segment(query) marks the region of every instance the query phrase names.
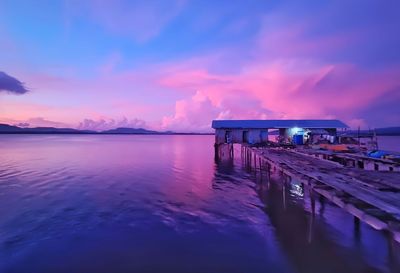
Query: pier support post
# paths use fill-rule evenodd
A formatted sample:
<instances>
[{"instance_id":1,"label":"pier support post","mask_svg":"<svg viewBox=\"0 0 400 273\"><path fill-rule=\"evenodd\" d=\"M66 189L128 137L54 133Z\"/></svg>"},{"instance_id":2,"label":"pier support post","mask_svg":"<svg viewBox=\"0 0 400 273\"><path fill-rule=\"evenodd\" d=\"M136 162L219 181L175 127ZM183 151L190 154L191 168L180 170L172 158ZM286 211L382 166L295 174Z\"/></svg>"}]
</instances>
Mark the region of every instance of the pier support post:
<instances>
[{"instance_id":1,"label":"pier support post","mask_svg":"<svg viewBox=\"0 0 400 273\"><path fill-rule=\"evenodd\" d=\"M361 238L360 220L359 218L354 216L354 235L357 241L359 242Z\"/></svg>"},{"instance_id":2,"label":"pier support post","mask_svg":"<svg viewBox=\"0 0 400 273\"><path fill-rule=\"evenodd\" d=\"M312 215L315 216L315 199L314 194L312 188L310 188L309 191L310 201L311 205Z\"/></svg>"},{"instance_id":3,"label":"pier support post","mask_svg":"<svg viewBox=\"0 0 400 273\"><path fill-rule=\"evenodd\" d=\"M282 188L282 195L283 209L286 210L286 187L285 183L283 183Z\"/></svg>"},{"instance_id":4,"label":"pier support post","mask_svg":"<svg viewBox=\"0 0 400 273\"><path fill-rule=\"evenodd\" d=\"M214 144L215 154L215 158L216 160L227 159L233 159L234 154L233 151L233 144L225 144L227 143L220 144L216 144L218 143Z\"/></svg>"},{"instance_id":5,"label":"pier support post","mask_svg":"<svg viewBox=\"0 0 400 273\"><path fill-rule=\"evenodd\" d=\"M320 203L319 215L323 216L325 209L325 197L321 195L319 195L319 205Z\"/></svg>"}]
</instances>

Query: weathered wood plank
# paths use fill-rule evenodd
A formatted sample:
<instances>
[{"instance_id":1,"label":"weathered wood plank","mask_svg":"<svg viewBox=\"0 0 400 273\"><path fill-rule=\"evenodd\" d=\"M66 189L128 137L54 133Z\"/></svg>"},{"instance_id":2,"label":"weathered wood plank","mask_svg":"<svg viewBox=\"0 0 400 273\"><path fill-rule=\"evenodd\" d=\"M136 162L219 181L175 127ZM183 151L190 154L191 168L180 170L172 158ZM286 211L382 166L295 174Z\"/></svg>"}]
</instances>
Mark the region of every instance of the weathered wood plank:
<instances>
[{"instance_id":1,"label":"weathered wood plank","mask_svg":"<svg viewBox=\"0 0 400 273\"><path fill-rule=\"evenodd\" d=\"M326 197L336 204L377 229L385 229L389 230L393 233L396 240L400 240L400 173L396 172L378 172L344 167L334 162L323 160L299 153L284 149L274 148L248 148L256 155L263 158L269 164L285 174L293 177L312 187L315 191Z\"/></svg>"}]
</instances>

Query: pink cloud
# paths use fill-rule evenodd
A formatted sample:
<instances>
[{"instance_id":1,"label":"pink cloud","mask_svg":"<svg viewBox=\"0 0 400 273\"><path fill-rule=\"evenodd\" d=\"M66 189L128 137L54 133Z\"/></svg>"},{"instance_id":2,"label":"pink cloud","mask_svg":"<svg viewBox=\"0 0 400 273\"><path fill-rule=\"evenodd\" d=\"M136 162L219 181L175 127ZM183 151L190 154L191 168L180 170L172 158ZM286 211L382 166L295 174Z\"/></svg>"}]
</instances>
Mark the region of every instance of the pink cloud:
<instances>
[{"instance_id":1,"label":"pink cloud","mask_svg":"<svg viewBox=\"0 0 400 273\"><path fill-rule=\"evenodd\" d=\"M396 68L373 72L352 65L342 64L329 65L305 61L288 60L272 63L264 63L254 62L247 65L240 74L214 74L206 70L199 70L195 67L190 71L186 66L184 71L176 71L172 74L160 80L160 83L168 87L190 92L194 89L200 90L203 97L207 98L209 115L205 116L203 126L212 119L220 117L233 118L324 118L340 117L354 125L352 113L364 108L383 96L394 87L400 85L400 80L396 76L400 71ZM194 124L199 124L200 113L193 115L193 110L197 107L185 107L183 106L195 104L196 100L192 99L177 102L176 106L175 119L185 116L186 124L190 124L190 117L196 116L197 120Z\"/></svg>"},{"instance_id":2,"label":"pink cloud","mask_svg":"<svg viewBox=\"0 0 400 273\"><path fill-rule=\"evenodd\" d=\"M71 127L71 124L66 124L68 123L54 121L46 119L42 117L32 117L34 118L22 119L18 119L2 118L0 119L0 123L12 124L13 125L21 127L31 127L29 128L38 127L49 127L62 128L66 128Z\"/></svg>"},{"instance_id":3,"label":"pink cloud","mask_svg":"<svg viewBox=\"0 0 400 273\"><path fill-rule=\"evenodd\" d=\"M17 118L26 119L30 116L56 117L69 123L77 123L87 116L87 120L80 123L79 128L101 130L119 127L137 127L143 118L151 128L181 131L209 131L211 119L270 118L339 118L354 126L368 126L367 117L360 117L358 112L372 105L400 85L400 67L387 67L375 69L350 63L328 60L323 56L334 56L336 51L345 50L347 45L359 43L362 32L347 31L328 35L324 33L312 37L308 36L316 22L292 22L284 18L268 17L257 38L246 50L232 46L190 56L185 59L154 63L149 62L134 69L120 71L115 69L124 58L117 52L105 57L104 63L93 69L95 76L84 78L70 70L60 76L38 72L27 75L23 78L33 87L31 107L25 108L26 103L22 101L9 104L10 98L5 104L6 117L11 117L11 111ZM91 1L88 5L91 18L106 28L125 35L131 35L139 41L146 41L154 37L179 11L183 2L174 6L171 14L165 13L160 2L147 3L139 9L124 9L121 5L104 1ZM233 31L246 27L245 22L238 22ZM40 109L37 105L52 105L51 109ZM140 118L125 120L123 116ZM17 113L16 109L24 109Z\"/></svg>"},{"instance_id":4,"label":"pink cloud","mask_svg":"<svg viewBox=\"0 0 400 273\"><path fill-rule=\"evenodd\" d=\"M212 103L209 98L202 93L199 90L196 94L189 99L181 100L177 101L175 105L175 113L171 116L167 116L163 117L161 127L162 129L167 130L184 131L199 132L210 131L210 121L218 115L218 110Z\"/></svg>"},{"instance_id":5,"label":"pink cloud","mask_svg":"<svg viewBox=\"0 0 400 273\"><path fill-rule=\"evenodd\" d=\"M40 117L36 117L34 118L30 118L24 121L24 122L26 126L24 127L47 127L66 128L70 126L71 125L61 122L53 121Z\"/></svg>"},{"instance_id":6,"label":"pink cloud","mask_svg":"<svg viewBox=\"0 0 400 273\"><path fill-rule=\"evenodd\" d=\"M353 118L355 119L351 119L346 121L348 126L350 126L350 127L355 129L359 127L362 128L368 128L368 124L364 119L360 118Z\"/></svg>"},{"instance_id":7,"label":"pink cloud","mask_svg":"<svg viewBox=\"0 0 400 273\"><path fill-rule=\"evenodd\" d=\"M276 17L266 21L254 46L251 50L250 58L233 71L220 73L213 68L228 59L241 59L242 56L232 54L229 48L183 61L171 62L160 69L156 83L171 90L177 90L190 95L197 91L194 97L177 101L175 108L175 116L164 117L164 126L175 127L174 120L185 120L186 128L196 128L196 126L190 127L191 119L196 117L194 124L201 124L198 128L205 128L211 119L218 118L341 118L352 126L368 126L366 119L358 117L358 112L372 105L400 85L400 67L388 67L375 70L350 63L327 61L318 56L329 56L344 49L350 44L359 43L362 36L362 31L347 31L332 35L320 35L312 38L306 36L313 27L311 22L295 23L297 22L279 22L276 26ZM207 107L202 108L203 102L199 103L195 98L200 92L207 102ZM211 113L204 116L203 121L199 120L204 112ZM201 109L194 115L194 109Z\"/></svg>"},{"instance_id":8,"label":"pink cloud","mask_svg":"<svg viewBox=\"0 0 400 273\"><path fill-rule=\"evenodd\" d=\"M125 117L119 120L103 118L97 120L89 119L85 119L81 122L80 123L77 128L81 130L90 130L99 131L108 130L121 127L130 128L146 128L146 122L142 120L136 118L134 119L130 119L130 120Z\"/></svg>"},{"instance_id":9,"label":"pink cloud","mask_svg":"<svg viewBox=\"0 0 400 273\"><path fill-rule=\"evenodd\" d=\"M88 119L80 124L79 128L103 130L118 127L136 127L139 123L124 121L123 116L137 117L148 120L151 116L153 121L147 124L153 129L183 131L209 131L211 119L270 118L340 118L352 125L357 124L368 125L365 121L359 123L357 111L370 105L395 87L400 85L398 76L400 69L395 67L372 71L351 64L337 63L326 63L310 59L295 59L291 58L275 59L262 58L250 59L233 73L213 71L213 66L226 56L222 53L214 53L182 61L149 65L138 70L119 72L110 69L95 80L57 77L49 75L33 74L29 79L34 87L42 92L47 90L46 99L50 96L50 90L64 91L62 96L70 96L61 103L78 98L82 109L75 112L74 120L63 118L61 114L53 115L58 110L53 106L49 109L45 109L46 116L55 116L60 120L67 120L71 124L77 124L85 115ZM134 101L137 96L151 96L171 98L174 91L179 92L172 113L168 114L170 106L160 100L143 103ZM44 110L29 108L20 120L25 120L30 116L37 115ZM150 90L149 95L145 92L136 90Z\"/></svg>"}]
</instances>

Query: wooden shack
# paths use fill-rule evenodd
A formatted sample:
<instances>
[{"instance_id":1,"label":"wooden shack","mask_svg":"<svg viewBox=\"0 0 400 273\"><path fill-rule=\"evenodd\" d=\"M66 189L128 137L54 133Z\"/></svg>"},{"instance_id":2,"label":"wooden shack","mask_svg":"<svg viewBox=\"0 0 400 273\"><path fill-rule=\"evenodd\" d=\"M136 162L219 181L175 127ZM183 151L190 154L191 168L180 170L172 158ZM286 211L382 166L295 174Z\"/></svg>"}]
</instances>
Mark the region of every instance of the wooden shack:
<instances>
[{"instance_id":1,"label":"wooden shack","mask_svg":"<svg viewBox=\"0 0 400 273\"><path fill-rule=\"evenodd\" d=\"M296 144L302 144L308 140L312 135L321 134L320 137L324 137L330 140L334 140L338 129L345 129L349 126L338 120L214 120L211 127L215 129L215 143L218 144L244 143L255 144L266 143L268 140L268 133L272 130L279 132L279 139L283 142L293 142Z\"/></svg>"}]
</instances>

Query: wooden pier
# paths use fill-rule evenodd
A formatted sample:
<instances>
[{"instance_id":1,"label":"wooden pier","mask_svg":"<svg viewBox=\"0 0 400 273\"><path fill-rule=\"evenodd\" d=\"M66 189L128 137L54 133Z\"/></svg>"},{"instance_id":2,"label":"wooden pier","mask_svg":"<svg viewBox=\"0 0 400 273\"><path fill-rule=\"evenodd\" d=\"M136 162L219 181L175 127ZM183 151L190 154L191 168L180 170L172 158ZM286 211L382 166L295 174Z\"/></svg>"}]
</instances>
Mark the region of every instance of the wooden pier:
<instances>
[{"instance_id":1,"label":"wooden pier","mask_svg":"<svg viewBox=\"0 0 400 273\"><path fill-rule=\"evenodd\" d=\"M308 187L310 191L318 193L356 217L358 219L368 224L378 230L383 230L389 232L396 241L400 242L400 172L392 171L383 171L367 170L363 168L357 168L353 166L344 166L341 164L295 151L279 148L257 148L246 145L242 145L241 151L242 157L246 164L257 171L264 172L269 176L272 170L276 170L289 179L295 180L301 183L304 187Z\"/></svg>"},{"instance_id":2,"label":"wooden pier","mask_svg":"<svg viewBox=\"0 0 400 273\"><path fill-rule=\"evenodd\" d=\"M296 148L295 152L298 152L315 157L340 163L342 165L348 167L352 167L360 169L369 170L381 171L400 172L400 163L394 162L390 160L377 158L373 158L358 154L344 153L340 153L324 150L320 150L301 148Z\"/></svg>"}]
</instances>

